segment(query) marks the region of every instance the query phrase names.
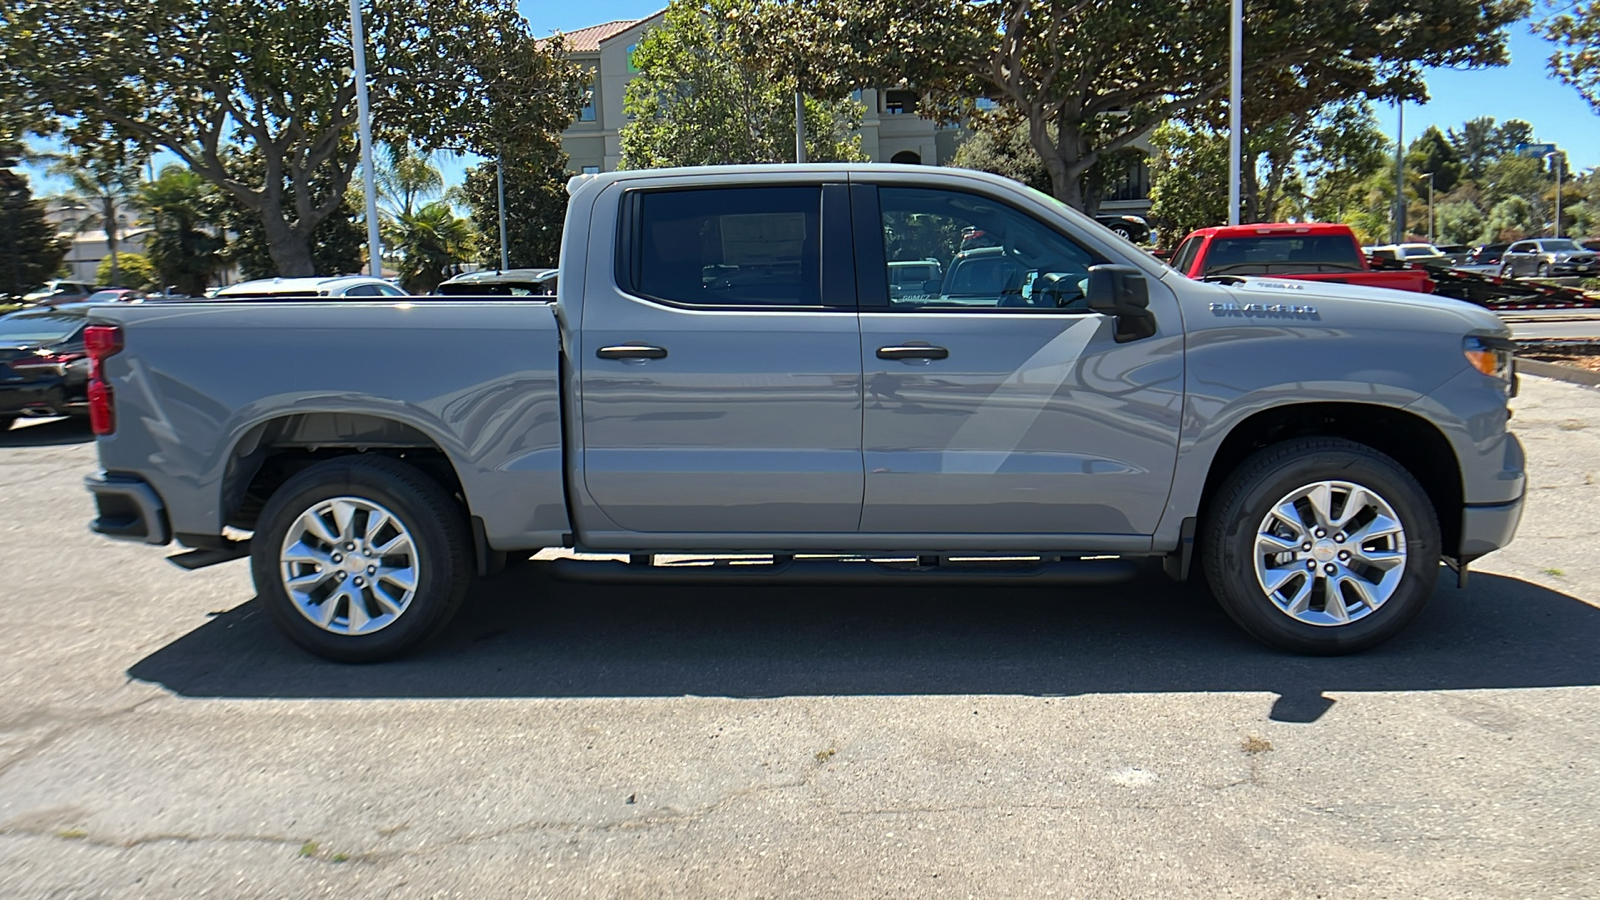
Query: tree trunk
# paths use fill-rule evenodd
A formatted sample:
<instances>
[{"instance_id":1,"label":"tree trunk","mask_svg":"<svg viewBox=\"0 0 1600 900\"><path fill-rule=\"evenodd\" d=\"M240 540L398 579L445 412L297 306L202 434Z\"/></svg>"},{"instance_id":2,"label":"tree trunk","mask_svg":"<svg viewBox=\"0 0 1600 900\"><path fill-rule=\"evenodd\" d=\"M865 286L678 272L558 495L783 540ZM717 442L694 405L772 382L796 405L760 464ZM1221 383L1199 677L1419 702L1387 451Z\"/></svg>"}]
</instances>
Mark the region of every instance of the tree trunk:
<instances>
[{"instance_id":1,"label":"tree trunk","mask_svg":"<svg viewBox=\"0 0 1600 900\"><path fill-rule=\"evenodd\" d=\"M1097 159L1092 153L1086 157L1084 142L1077 121L1069 120L1064 110L1057 119L1057 140L1051 140L1046 122L1037 111L1030 111L1028 117L1030 142L1038 153L1051 181L1052 195L1071 208L1082 211L1086 208L1082 175Z\"/></svg>"},{"instance_id":2,"label":"tree trunk","mask_svg":"<svg viewBox=\"0 0 1600 900\"><path fill-rule=\"evenodd\" d=\"M309 229L301 229L286 222L279 211L268 208L260 211L269 254L280 277L305 277L317 275L311 253Z\"/></svg>"},{"instance_id":3,"label":"tree trunk","mask_svg":"<svg viewBox=\"0 0 1600 900\"><path fill-rule=\"evenodd\" d=\"M118 242L118 232L116 220L116 206L114 198L107 196L103 205L104 230L106 235L110 259L112 264L111 287L121 287L120 264L117 246Z\"/></svg>"}]
</instances>

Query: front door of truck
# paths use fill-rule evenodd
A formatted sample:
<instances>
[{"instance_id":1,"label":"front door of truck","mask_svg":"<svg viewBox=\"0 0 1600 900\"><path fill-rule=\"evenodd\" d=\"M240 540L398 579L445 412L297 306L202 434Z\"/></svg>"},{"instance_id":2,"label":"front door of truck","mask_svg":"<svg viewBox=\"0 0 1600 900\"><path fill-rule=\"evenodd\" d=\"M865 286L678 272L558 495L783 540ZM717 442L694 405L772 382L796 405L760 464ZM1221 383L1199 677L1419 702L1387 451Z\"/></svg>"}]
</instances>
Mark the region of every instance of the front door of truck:
<instances>
[{"instance_id":1,"label":"front door of truck","mask_svg":"<svg viewBox=\"0 0 1600 900\"><path fill-rule=\"evenodd\" d=\"M583 295L581 346L576 352L581 381L582 481L589 498L609 522L586 522L585 533L622 532L774 535L855 532L862 501L860 340L856 314L847 188L780 176L760 186L707 187L703 177L678 188L612 189L597 202L616 203L619 218L590 234L597 247L620 242L616 271L589 269ZM748 540L731 540L729 546L751 546Z\"/></svg>"},{"instance_id":2,"label":"front door of truck","mask_svg":"<svg viewBox=\"0 0 1600 900\"><path fill-rule=\"evenodd\" d=\"M1151 278L1151 308L1160 327L1156 336L1118 344L1112 318L1087 310L1082 293L1089 266L1108 261L1039 219L987 195L888 183L853 186L861 303L866 488L861 530L870 533L1151 535L1167 499L1174 471L1183 394L1182 331L1174 294ZM886 272L897 260L938 260L944 277L917 292L889 290Z\"/></svg>"}]
</instances>

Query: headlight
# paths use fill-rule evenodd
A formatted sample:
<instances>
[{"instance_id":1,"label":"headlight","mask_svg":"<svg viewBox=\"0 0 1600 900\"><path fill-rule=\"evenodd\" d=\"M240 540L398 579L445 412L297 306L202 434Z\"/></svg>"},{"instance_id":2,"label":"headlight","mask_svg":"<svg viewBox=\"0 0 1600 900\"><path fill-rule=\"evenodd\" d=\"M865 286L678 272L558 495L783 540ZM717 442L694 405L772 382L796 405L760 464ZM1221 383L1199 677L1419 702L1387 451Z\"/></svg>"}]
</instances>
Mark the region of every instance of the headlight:
<instances>
[{"instance_id":1,"label":"headlight","mask_svg":"<svg viewBox=\"0 0 1600 900\"><path fill-rule=\"evenodd\" d=\"M1463 339L1463 351L1466 359L1473 368L1486 375L1500 379L1505 382L1509 393L1515 394L1516 379L1514 359L1515 343L1508 339L1490 336L1470 335Z\"/></svg>"}]
</instances>

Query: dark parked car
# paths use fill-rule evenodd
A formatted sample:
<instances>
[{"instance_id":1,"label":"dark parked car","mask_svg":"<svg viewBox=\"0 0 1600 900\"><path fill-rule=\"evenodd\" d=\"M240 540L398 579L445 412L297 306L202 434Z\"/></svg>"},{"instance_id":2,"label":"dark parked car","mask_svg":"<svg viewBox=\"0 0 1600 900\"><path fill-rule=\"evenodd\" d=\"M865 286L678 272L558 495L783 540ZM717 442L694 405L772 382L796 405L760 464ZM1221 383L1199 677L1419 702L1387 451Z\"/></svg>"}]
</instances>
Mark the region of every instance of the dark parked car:
<instances>
[{"instance_id":1,"label":"dark parked car","mask_svg":"<svg viewBox=\"0 0 1600 900\"><path fill-rule=\"evenodd\" d=\"M1451 265L1459 265L1467 263L1471 255L1471 248L1466 245L1447 245L1437 245L1439 250L1451 259Z\"/></svg>"},{"instance_id":2,"label":"dark parked car","mask_svg":"<svg viewBox=\"0 0 1600 900\"><path fill-rule=\"evenodd\" d=\"M1149 243L1152 238L1152 229L1144 218L1133 215L1112 214L1096 215L1096 221L1105 226L1115 233L1135 243Z\"/></svg>"},{"instance_id":3,"label":"dark parked car","mask_svg":"<svg viewBox=\"0 0 1600 900\"><path fill-rule=\"evenodd\" d=\"M28 416L86 415L89 365L83 339L89 306L69 306L23 310L0 318L0 431L8 428L17 417Z\"/></svg>"},{"instance_id":4,"label":"dark parked car","mask_svg":"<svg viewBox=\"0 0 1600 900\"><path fill-rule=\"evenodd\" d=\"M1560 276L1592 276L1600 272L1600 259L1595 252L1580 246L1570 239L1544 238L1516 242L1507 249L1501 258L1500 273L1501 277L1517 277L1534 276L1542 278Z\"/></svg>"},{"instance_id":5,"label":"dark parked car","mask_svg":"<svg viewBox=\"0 0 1600 900\"><path fill-rule=\"evenodd\" d=\"M1509 247L1510 243L1491 243L1477 245L1470 252L1467 264L1480 266L1489 265L1498 265L1501 261L1503 254Z\"/></svg>"}]
</instances>

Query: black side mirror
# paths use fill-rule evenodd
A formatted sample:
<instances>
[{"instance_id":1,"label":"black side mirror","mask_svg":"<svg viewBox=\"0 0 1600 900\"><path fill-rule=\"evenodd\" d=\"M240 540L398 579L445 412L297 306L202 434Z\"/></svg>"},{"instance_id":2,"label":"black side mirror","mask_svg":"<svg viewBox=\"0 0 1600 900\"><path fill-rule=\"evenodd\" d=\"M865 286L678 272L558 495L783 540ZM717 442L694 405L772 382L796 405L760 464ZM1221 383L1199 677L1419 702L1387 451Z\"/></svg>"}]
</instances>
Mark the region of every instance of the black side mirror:
<instances>
[{"instance_id":1,"label":"black side mirror","mask_svg":"<svg viewBox=\"0 0 1600 900\"><path fill-rule=\"evenodd\" d=\"M1115 342L1122 343L1153 336L1156 332L1156 319L1149 310L1148 286L1142 271L1133 266L1103 264L1090 267L1085 304L1091 311L1116 317Z\"/></svg>"}]
</instances>

